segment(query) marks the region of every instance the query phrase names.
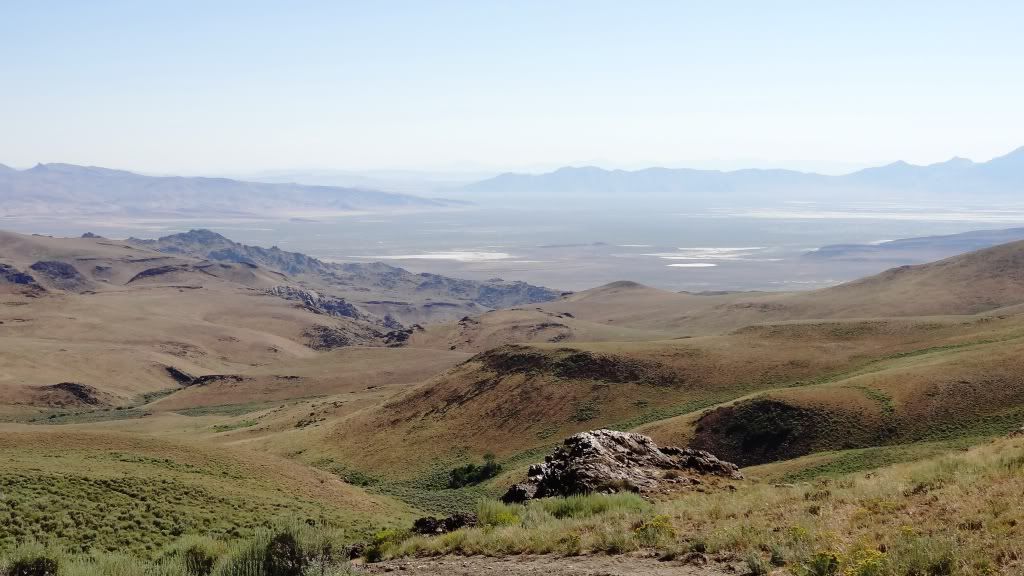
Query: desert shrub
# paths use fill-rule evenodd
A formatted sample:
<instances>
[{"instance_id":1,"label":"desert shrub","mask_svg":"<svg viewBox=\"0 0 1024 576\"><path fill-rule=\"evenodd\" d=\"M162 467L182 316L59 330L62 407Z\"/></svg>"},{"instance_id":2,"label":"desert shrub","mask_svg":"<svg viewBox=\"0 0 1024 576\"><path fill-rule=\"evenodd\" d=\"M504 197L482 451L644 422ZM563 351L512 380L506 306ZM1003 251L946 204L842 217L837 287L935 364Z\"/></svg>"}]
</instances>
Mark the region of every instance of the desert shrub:
<instances>
[{"instance_id":1,"label":"desert shrub","mask_svg":"<svg viewBox=\"0 0 1024 576\"><path fill-rule=\"evenodd\" d=\"M369 562L377 562L383 559L388 552L394 548L408 536L407 532L394 529L386 529L378 532L374 535L364 552L364 558Z\"/></svg>"},{"instance_id":2,"label":"desert shrub","mask_svg":"<svg viewBox=\"0 0 1024 576\"><path fill-rule=\"evenodd\" d=\"M477 506L477 511L478 523L483 526L508 526L519 524L523 513L528 509L520 505L512 505L493 500L481 500Z\"/></svg>"},{"instance_id":3,"label":"desert shrub","mask_svg":"<svg viewBox=\"0 0 1024 576\"><path fill-rule=\"evenodd\" d=\"M0 575L5 576L57 576L59 568L63 562L62 553L33 542L21 546L14 550L5 564L0 564Z\"/></svg>"},{"instance_id":4,"label":"desert shrub","mask_svg":"<svg viewBox=\"0 0 1024 576\"><path fill-rule=\"evenodd\" d=\"M564 498L552 498L537 500L529 505L534 506L539 506L556 518L583 518L611 512L622 512L643 513L652 510L652 505L641 497L631 493L619 493L610 495L600 494L577 495Z\"/></svg>"},{"instance_id":5,"label":"desert shrub","mask_svg":"<svg viewBox=\"0 0 1024 576\"><path fill-rule=\"evenodd\" d=\"M207 576L211 574L217 562L225 553L227 548L224 543L205 536L185 536L169 548L164 557L176 559L181 563L186 574L190 576Z\"/></svg>"},{"instance_id":6,"label":"desert shrub","mask_svg":"<svg viewBox=\"0 0 1024 576\"><path fill-rule=\"evenodd\" d=\"M333 550L337 549L339 536L324 527L315 527L299 522L293 522L270 529L258 529L252 538L235 544L219 561L212 572L213 576L302 576L307 568L314 567L319 573L344 565L333 558Z\"/></svg>"},{"instance_id":7,"label":"desert shrub","mask_svg":"<svg viewBox=\"0 0 1024 576\"><path fill-rule=\"evenodd\" d=\"M799 576L838 576L840 568L840 561L836 554L828 552L820 552L798 565L793 572Z\"/></svg>"},{"instance_id":8,"label":"desert shrub","mask_svg":"<svg viewBox=\"0 0 1024 576\"><path fill-rule=\"evenodd\" d=\"M877 550L871 549L862 549L852 552L847 556L845 564L844 575L855 576L884 576L887 570L885 554Z\"/></svg>"},{"instance_id":9,"label":"desert shrub","mask_svg":"<svg viewBox=\"0 0 1024 576\"><path fill-rule=\"evenodd\" d=\"M895 572L909 576L947 576L954 573L954 555L955 545L949 540L926 536L915 535L907 531L904 538L896 544L890 554Z\"/></svg>"},{"instance_id":10,"label":"desert shrub","mask_svg":"<svg viewBox=\"0 0 1024 576\"><path fill-rule=\"evenodd\" d=\"M502 468L501 465L497 463L493 454L486 454L482 465L471 463L454 469L450 472L448 486L451 488L460 488L477 484L494 477L499 474Z\"/></svg>"},{"instance_id":11,"label":"desert shrub","mask_svg":"<svg viewBox=\"0 0 1024 576\"><path fill-rule=\"evenodd\" d=\"M750 576L766 576L770 571L770 566L759 553L751 553L746 556L745 562Z\"/></svg>"},{"instance_id":12,"label":"desert shrub","mask_svg":"<svg viewBox=\"0 0 1024 576\"><path fill-rule=\"evenodd\" d=\"M263 562L264 573L268 576L301 576L306 562L303 552L295 535L289 532L281 532L274 535L265 547Z\"/></svg>"},{"instance_id":13,"label":"desert shrub","mask_svg":"<svg viewBox=\"0 0 1024 576\"><path fill-rule=\"evenodd\" d=\"M658 547L674 539L676 534L675 530L669 517L665 515L658 515L648 520L641 521L638 526L634 529L634 538L639 545L649 547Z\"/></svg>"}]
</instances>

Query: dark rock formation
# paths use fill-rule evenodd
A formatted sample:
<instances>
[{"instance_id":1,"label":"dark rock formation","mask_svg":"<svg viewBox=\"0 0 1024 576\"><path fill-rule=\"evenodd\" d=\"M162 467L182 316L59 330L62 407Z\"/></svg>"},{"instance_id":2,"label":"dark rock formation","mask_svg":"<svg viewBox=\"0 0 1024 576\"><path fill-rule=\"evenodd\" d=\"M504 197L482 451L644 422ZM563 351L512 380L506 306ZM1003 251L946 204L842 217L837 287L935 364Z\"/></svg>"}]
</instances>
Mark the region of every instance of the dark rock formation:
<instances>
[{"instance_id":1,"label":"dark rock formation","mask_svg":"<svg viewBox=\"0 0 1024 576\"><path fill-rule=\"evenodd\" d=\"M156 277L175 272L181 272L188 271L191 267L184 265L165 265L152 268L146 269L138 273L129 280L126 284L131 284L139 280Z\"/></svg>"},{"instance_id":2,"label":"dark rock formation","mask_svg":"<svg viewBox=\"0 0 1024 576\"><path fill-rule=\"evenodd\" d=\"M192 384L195 378L191 375L183 371L172 366L164 366L165 369L169 376L182 386L187 386Z\"/></svg>"},{"instance_id":3,"label":"dark rock formation","mask_svg":"<svg viewBox=\"0 0 1024 576\"><path fill-rule=\"evenodd\" d=\"M612 383L634 383L655 386L676 386L682 384L679 374L656 362L637 360L623 356L598 354L571 348L562 348L551 351L528 346L514 344L498 347L477 355L470 361L479 361L492 370L501 374L539 372L566 379L596 380Z\"/></svg>"},{"instance_id":4,"label":"dark rock formation","mask_svg":"<svg viewBox=\"0 0 1024 576\"><path fill-rule=\"evenodd\" d=\"M687 448L668 447L659 448L651 438L635 433L601 429L576 434L566 439L544 462L530 466L527 483L513 485L501 500L508 502L521 502L534 498L591 493L612 493L622 491L653 492L668 484L696 485L703 482L698 476L716 476L731 479L743 479L735 464L723 461L708 452Z\"/></svg>"},{"instance_id":5,"label":"dark rock formation","mask_svg":"<svg viewBox=\"0 0 1024 576\"><path fill-rule=\"evenodd\" d=\"M0 263L0 281L12 284L27 286L36 285L35 279L30 275L20 271L9 265Z\"/></svg>"},{"instance_id":6,"label":"dark rock formation","mask_svg":"<svg viewBox=\"0 0 1024 576\"><path fill-rule=\"evenodd\" d=\"M81 291L89 288L89 282L79 272L74 266L65 262L55 261L37 261L29 267L50 281L51 285L61 290L76 291Z\"/></svg>"},{"instance_id":7,"label":"dark rock formation","mask_svg":"<svg viewBox=\"0 0 1024 576\"><path fill-rule=\"evenodd\" d=\"M95 406L108 405L107 396L92 386L84 384L71 382L63 382L56 384L35 387L36 394L33 403L54 407Z\"/></svg>"},{"instance_id":8,"label":"dark rock formation","mask_svg":"<svg viewBox=\"0 0 1024 576\"><path fill-rule=\"evenodd\" d=\"M444 519L440 519L433 517L424 517L416 520L412 529L414 533L425 535L433 535L442 534L454 531L464 527L469 527L476 526L478 521L476 514L462 512L464 513L457 513Z\"/></svg>"}]
</instances>

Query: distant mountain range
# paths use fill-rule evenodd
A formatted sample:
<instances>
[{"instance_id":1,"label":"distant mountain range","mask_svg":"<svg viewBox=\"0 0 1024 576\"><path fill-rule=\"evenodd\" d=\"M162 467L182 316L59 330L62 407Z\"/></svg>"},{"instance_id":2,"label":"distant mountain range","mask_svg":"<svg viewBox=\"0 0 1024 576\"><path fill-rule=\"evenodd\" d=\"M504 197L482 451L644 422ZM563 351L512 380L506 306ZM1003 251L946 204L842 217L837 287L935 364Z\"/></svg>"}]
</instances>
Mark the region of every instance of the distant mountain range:
<instances>
[{"instance_id":1,"label":"distant mountain range","mask_svg":"<svg viewBox=\"0 0 1024 576\"><path fill-rule=\"evenodd\" d=\"M274 183L257 183L221 178L147 176L125 171L65 164L40 164L31 169L16 170L0 165L0 216L73 215L113 214L118 215L195 215L200 216L245 215L295 217L357 211L433 209L449 205L446 201L366 189Z\"/></svg>"},{"instance_id":2,"label":"distant mountain range","mask_svg":"<svg viewBox=\"0 0 1024 576\"><path fill-rule=\"evenodd\" d=\"M685 195L687 199L823 200L852 200L906 198L934 198L938 195L951 198L1008 197L1024 191L1024 146L1004 156L982 163L960 158L925 166L912 165L902 161L879 167L870 168L844 175L834 176L779 169L747 169L734 171L652 168L632 171L603 169L596 167L566 167L544 174L507 173L462 187L459 191L474 194L516 194L520 193L579 194L634 197L652 195Z\"/></svg>"},{"instance_id":3,"label":"distant mountain range","mask_svg":"<svg viewBox=\"0 0 1024 576\"><path fill-rule=\"evenodd\" d=\"M585 167L566 167L544 174L507 173L469 184L446 183L442 181L410 183L413 173L401 173L402 179L319 178L307 175L311 182L391 183L403 189L422 191L443 188L442 194L472 200L498 196L552 200L564 198L574 202L581 198L629 202L645 200L667 207L666 201L683 201L688 205L756 203L762 205L792 201L839 202L1016 200L1024 190L1024 147L981 164L961 157L923 167L899 162L837 176L778 169L713 170L653 168L632 171ZM21 171L0 164L0 216L78 215L167 216L256 216L280 218L329 215L340 212L418 210L464 205L464 201L426 197L359 187L271 182L252 182L227 178L148 176L120 170L64 164L43 164ZM303 177L298 173L282 173L268 179Z\"/></svg>"}]
</instances>

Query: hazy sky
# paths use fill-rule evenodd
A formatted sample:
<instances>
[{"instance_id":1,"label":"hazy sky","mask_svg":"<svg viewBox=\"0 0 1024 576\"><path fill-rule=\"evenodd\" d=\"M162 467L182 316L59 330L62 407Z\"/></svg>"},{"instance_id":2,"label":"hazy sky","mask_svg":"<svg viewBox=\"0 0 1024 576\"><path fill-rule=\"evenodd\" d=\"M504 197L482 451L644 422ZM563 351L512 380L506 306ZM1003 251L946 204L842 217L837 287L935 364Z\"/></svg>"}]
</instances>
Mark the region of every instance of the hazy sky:
<instances>
[{"instance_id":1,"label":"hazy sky","mask_svg":"<svg viewBox=\"0 0 1024 576\"><path fill-rule=\"evenodd\" d=\"M71 162L167 173L215 173L281 168L511 169L587 163L615 166L786 166L827 169L903 159L924 164L958 155L984 160L1024 144L1024 2L698 1L505 1L324 2L46 1L0 0L0 163L24 167L39 162Z\"/></svg>"}]
</instances>

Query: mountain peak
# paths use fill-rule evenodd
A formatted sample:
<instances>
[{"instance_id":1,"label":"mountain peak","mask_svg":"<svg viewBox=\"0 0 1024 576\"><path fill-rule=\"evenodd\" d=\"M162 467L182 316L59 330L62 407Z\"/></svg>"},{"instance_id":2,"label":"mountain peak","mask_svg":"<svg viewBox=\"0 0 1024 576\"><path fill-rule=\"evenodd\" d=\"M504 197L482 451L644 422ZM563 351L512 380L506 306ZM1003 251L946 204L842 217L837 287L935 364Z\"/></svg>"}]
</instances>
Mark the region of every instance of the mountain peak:
<instances>
[{"instance_id":1,"label":"mountain peak","mask_svg":"<svg viewBox=\"0 0 1024 576\"><path fill-rule=\"evenodd\" d=\"M192 229L187 232L170 235L159 238L159 242L175 242L205 245L224 243L234 243L231 240L220 234L207 229Z\"/></svg>"},{"instance_id":2,"label":"mountain peak","mask_svg":"<svg viewBox=\"0 0 1024 576\"><path fill-rule=\"evenodd\" d=\"M955 156L944 162L940 162L932 165L934 166L955 167L966 167L974 165L973 161L967 158Z\"/></svg>"}]
</instances>

